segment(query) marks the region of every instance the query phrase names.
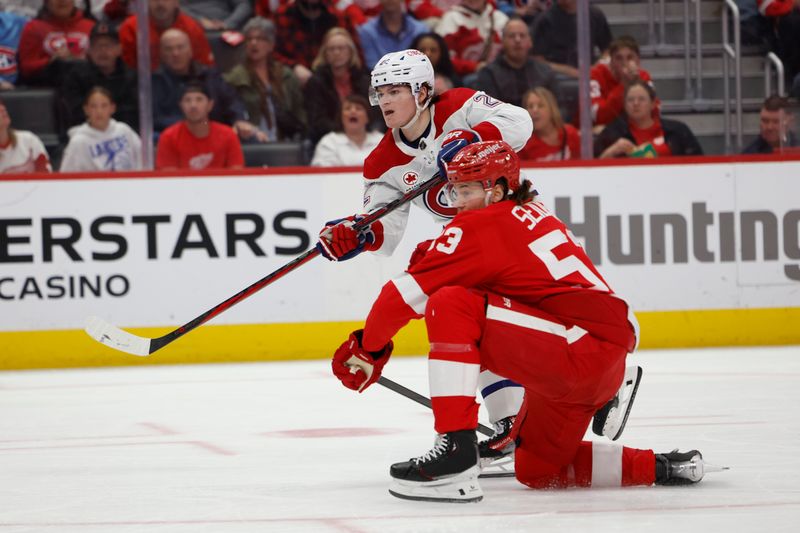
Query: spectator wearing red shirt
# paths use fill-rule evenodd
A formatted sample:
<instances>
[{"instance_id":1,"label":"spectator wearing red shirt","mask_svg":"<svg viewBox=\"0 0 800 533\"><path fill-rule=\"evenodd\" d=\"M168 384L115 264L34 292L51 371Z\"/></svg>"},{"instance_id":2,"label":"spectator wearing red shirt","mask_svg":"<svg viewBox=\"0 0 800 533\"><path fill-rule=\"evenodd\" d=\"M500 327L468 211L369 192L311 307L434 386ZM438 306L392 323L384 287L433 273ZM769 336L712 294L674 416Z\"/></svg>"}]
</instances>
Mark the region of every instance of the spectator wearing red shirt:
<instances>
[{"instance_id":1,"label":"spectator wearing red shirt","mask_svg":"<svg viewBox=\"0 0 800 533\"><path fill-rule=\"evenodd\" d=\"M157 150L156 168L161 170L168 169L221 169L242 168L245 164L239 139L233 129L221 123L209 120L209 114L214 104L210 98L206 88L200 83L190 83L185 88L180 103L185 119L167 128L160 137Z\"/></svg>"},{"instance_id":2,"label":"spectator wearing red shirt","mask_svg":"<svg viewBox=\"0 0 800 533\"><path fill-rule=\"evenodd\" d=\"M159 46L161 35L170 28L180 29L189 36L193 52L193 59L198 62L210 66L214 66L214 60L212 52L204 31L198 22L180 11L179 0L149 0L149 34L151 69L155 70L160 64L159 55ZM130 66L135 68L137 64L137 47L136 43L137 27L136 15L131 15L121 24L119 31L123 60Z\"/></svg>"},{"instance_id":3,"label":"spectator wearing red shirt","mask_svg":"<svg viewBox=\"0 0 800 533\"><path fill-rule=\"evenodd\" d=\"M522 103L531 116L534 128L533 133L523 149L518 153L521 159L541 162L546 161L552 161L575 160L580 159L580 134L572 125L564 123L555 98L551 91L543 87L538 87L527 91L523 96Z\"/></svg>"},{"instance_id":4,"label":"spectator wearing red shirt","mask_svg":"<svg viewBox=\"0 0 800 533\"><path fill-rule=\"evenodd\" d=\"M658 113L655 90L640 78L627 85L624 97L624 113L602 131L595 144L595 154L601 158L630 157L651 157L703 155L703 151L694 135L686 124L678 121L661 118Z\"/></svg>"},{"instance_id":5,"label":"spectator wearing red shirt","mask_svg":"<svg viewBox=\"0 0 800 533\"><path fill-rule=\"evenodd\" d=\"M71 61L85 59L89 43L89 35L95 21L85 17L83 11L76 8L74 0L46 0L37 17L26 24L21 33L18 51L20 76L23 82L29 84L56 84L69 68Z\"/></svg>"},{"instance_id":6,"label":"spectator wearing red shirt","mask_svg":"<svg viewBox=\"0 0 800 533\"><path fill-rule=\"evenodd\" d=\"M638 78L652 85L651 77L648 72L640 67L640 52L638 44L634 38L629 36L623 36L614 40L609 46L609 63L599 62L593 66L590 72L590 91L592 116L594 125L606 125L618 117L623 112L623 95L626 85Z\"/></svg>"},{"instance_id":7,"label":"spectator wearing red shirt","mask_svg":"<svg viewBox=\"0 0 800 533\"><path fill-rule=\"evenodd\" d=\"M346 29L355 43L359 42L354 28L342 13L331 5L331 0L297 0L284 4L279 7L274 17L274 21L277 29L276 39L275 58L291 67L303 87L312 75L311 66L318 54L322 44L323 37L331 28L338 27Z\"/></svg>"}]
</instances>

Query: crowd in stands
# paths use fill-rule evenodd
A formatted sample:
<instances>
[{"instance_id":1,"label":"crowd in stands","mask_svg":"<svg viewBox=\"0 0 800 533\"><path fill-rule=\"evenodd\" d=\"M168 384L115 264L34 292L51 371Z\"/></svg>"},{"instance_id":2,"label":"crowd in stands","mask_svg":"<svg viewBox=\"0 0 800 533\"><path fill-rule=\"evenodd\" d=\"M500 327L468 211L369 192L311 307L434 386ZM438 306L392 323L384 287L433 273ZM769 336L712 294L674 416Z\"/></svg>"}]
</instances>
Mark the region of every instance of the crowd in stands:
<instances>
[{"instance_id":1,"label":"crowd in stands","mask_svg":"<svg viewBox=\"0 0 800 533\"><path fill-rule=\"evenodd\" d=\"M157 168L235 168L244 165L242 146L286 141L306 143L314 150L311 165L359 165L386 131L378 109L368 104L369 72L383 54L412 47L428 55L436 71L435 93L466 86L527 109L536 127L520 156L537 162L580 158L577 103L576 0L140 0L148 2L153 124ZM137 24L133 0L0 0L0 91L46 86L57 91L57 111L63 150L59 171L130 170L142 167L137 72ZM613 36L602 10L590 4L591 108L596 158L702 155L700 144L685 123L662 118L655 86L649 73L640 66L640 47L633 37ZM743 12L743 36L772 48L783 58L794 96L800 96L800 0L737 0ZM49 171L49 158L41 141L28 131L13 130L6 106L0 102L0 172ZM745 151L763 153L796 145L788 100L776 97L767 99L761 112L761 136ZM208 36L239 52L233 64L223 64L215 57Z\"/></svg>"}]
</instances>

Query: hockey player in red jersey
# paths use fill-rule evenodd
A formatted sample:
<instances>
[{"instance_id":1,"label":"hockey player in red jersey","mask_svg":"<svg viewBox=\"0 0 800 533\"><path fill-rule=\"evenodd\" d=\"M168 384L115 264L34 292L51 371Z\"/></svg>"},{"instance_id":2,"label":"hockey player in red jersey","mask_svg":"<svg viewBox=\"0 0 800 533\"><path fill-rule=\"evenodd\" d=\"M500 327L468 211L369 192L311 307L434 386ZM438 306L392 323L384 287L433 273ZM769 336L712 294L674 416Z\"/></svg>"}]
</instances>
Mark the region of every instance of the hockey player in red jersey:
<instances>
[{"instance_id":1,"label":"hockey player in red jersey","mask_svg":"<svg viewBox=\"0 0 800 533\"><path fill-rule=\"evenodd\" d=\"M425 318L430 343L429 381L437 437L433 449L420 457L391 465L391 493L399 498L441 501L476 501L482 498L475 431L478 413L475 391L481 367L521 383L526 397L510 437L516 441L516 479L534 489L576 486L614 486L697 483L703 477L705 464L699 451L660 454L610 443L581 441L594 412L613 396L625 371L625 359L637 343L637 324L626 301L616 296L564 224L536 199L527 180L520 183L518 155L503 140L474 143L460 150L446 167L451 198L459 213L430 246L424 257L398 278L387 283L373 305L363 330L356 331L333 355L333 372L347 388L362 391L377 380L392 351L392 336L411 319Z\"/></svg>"},{"instance_id":2,"label":"hockey player in red jersey","mask_svg":"<svg viewBox=\"0 0 800 533\"><path fill-rule=\"evenodd\" d=\"M515 150L521 149L531 135L532 127L530 116L524 109L496 100L482 92L462 88L449 90L440 95L433 94L434 70L426 55L414 49L385 54L371 72L371 103L379 106L389 131L364 163L364 207L366 212L382 207L433 175L463 147L475 141L503 140ZM358 215L329 222L321 232L317 247L326 258L339 261L349 259L366 250L389 256L402 238L410 208L407 204L370 226L369 230L358 234L351 228ZM495 425L496 435L481 444L481 455L487 464L513 452L513 443L506 438L522 401L522 387L485 369L479 376L479 384L491 422ZM616 439L622 431L640 375L638 367L632 367L623 387L624 394L614 399L596 420L598 432ZM443 187L437 187L413 201L444 225L454 216L456 211L445 199Z\"/></svg>"}]
</instances>

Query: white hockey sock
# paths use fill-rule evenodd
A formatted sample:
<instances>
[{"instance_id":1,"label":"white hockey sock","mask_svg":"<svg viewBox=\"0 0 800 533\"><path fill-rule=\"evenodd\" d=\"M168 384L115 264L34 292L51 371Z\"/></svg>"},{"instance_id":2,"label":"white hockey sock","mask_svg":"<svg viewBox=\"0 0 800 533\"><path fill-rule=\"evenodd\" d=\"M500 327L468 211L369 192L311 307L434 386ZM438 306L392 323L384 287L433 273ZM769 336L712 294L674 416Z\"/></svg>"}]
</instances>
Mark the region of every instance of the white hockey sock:
<instances>
[{"instance_id":1,"label":"white hockey sock","mask_svg":"<svg viewBox=\"0 0 800 533\"><path fill-rule=\"evenodd\" d=\"M479 388L489 415L490 422L495 423L504 418L517 415L522 404L524 393L524 388L514 382L487 370L482 370L478 378L478 382Z\"/></svg>"}]
</instances>

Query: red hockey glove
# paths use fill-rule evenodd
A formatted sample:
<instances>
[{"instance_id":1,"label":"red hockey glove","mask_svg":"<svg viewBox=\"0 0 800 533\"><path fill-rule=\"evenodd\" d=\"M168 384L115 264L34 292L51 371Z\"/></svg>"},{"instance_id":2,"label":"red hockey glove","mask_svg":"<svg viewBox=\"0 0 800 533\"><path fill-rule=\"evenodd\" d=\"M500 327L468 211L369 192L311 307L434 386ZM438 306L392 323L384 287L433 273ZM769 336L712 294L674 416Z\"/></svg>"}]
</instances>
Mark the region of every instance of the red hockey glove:
<instances>
[{"instance_id":1,"label":"red hockey glove","mask_svg":"<svg viewBox=\"0 0 800 533\"><path fill-rule=\"evenodd\" d=\"M460 150L469 144L480 141L480 139L477 134L469 130L455 129L446 134L442 141L441 147L437 156L437 162L439 169L440 175L446 177L446 166Z\"/></svg>"},{"instance_id":2,"label":"red hockey glove","mask_svg":"<svg viewBox=\"0 0 800 533\"><path fill-rule=\"evenodd\" d=\"M368 352L362 348L363 328L350 334L349 339L340 346L333 355L332 368L334 374L342 383L347 388L361 392L379 379L383 368L388 361L393 349L393 342L391 341L378 352Z\"/></svg>"},{"instance_id":3,"label":"red hockey glove","mask_svg":"<svg viewBox=\"0 0 800 533\"><path fill-rule=\"evenodd\" d=\"M382 223L376 222L357 233L352 227L355 223L362 219L364 215L354 215L349 217L326 222L325 226L319 234L319 239L316 246L320 253L330 261L342 261L350 259L367 250L374 250L379 248L383 241L382 234Z\"/></svg>"},{"instance_id":4,"label":"red hockey glove","mask_svg":"<svg viewBox=\"0 0 800 533\"><path fill-rule=\"evenodd\" d=\"M409 270L416 264L424 258L432 243L434 239L429 239L418 244L415 249L412 253L410 257L408 266L406 270Z\"/></svg>"}]
</instances>

